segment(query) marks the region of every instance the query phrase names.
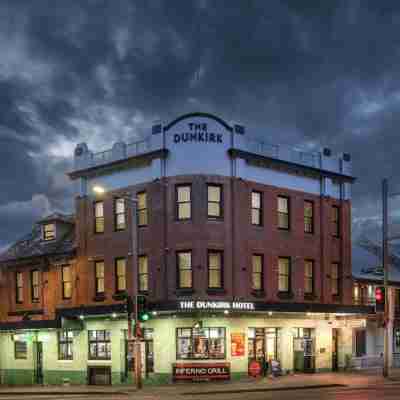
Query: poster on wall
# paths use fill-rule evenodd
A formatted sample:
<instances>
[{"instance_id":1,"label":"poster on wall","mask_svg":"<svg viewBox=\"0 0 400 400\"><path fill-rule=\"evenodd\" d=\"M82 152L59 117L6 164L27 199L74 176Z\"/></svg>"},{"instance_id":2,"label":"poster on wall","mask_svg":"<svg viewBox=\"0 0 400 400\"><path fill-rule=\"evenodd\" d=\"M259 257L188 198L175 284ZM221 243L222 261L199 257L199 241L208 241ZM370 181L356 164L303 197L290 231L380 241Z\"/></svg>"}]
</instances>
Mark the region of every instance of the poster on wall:
<instances>
[{"instance_id":1,"label":"poster on wall","mask_svg":"<svg viewBox=\"0 0 400 400\"><path fill-rule=\"evenodd\" d=\"M231 336L231 356L233 357L237 357L244 356L245 352L245 338L243 333L232 333Z\"/></svg>"}]
</instances>

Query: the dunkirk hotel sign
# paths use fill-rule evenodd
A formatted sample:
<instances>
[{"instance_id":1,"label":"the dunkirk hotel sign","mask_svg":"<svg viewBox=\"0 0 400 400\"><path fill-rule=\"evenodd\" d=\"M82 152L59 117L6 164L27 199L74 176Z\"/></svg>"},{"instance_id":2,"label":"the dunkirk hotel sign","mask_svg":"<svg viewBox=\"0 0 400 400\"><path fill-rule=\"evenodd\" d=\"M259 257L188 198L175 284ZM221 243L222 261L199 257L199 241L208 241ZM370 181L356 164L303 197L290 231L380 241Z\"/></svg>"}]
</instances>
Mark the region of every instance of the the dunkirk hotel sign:
<instances>
[{"instance_id":1,"label":"the dunkirk hotel sign","mask_svg":"<svg viewBox=\"0 0 400 400\"><path fill-rule=\"evenodd\" d=\"M180 310L216 310L249 311L255 311L255 304L251 302L227 301L212 301L190 300L180 301L178 304Z\"/></svg>"},{"instance_id":2,"label":"the dunkirk hotel sign","mask_svg":"<svg viewBox=\"0 0 400 400\"><path fill-rule=\"evenodd\" d=\"M198 142L215 143L223 143L223 138L222 140L223 135L221 133L209 132L207 123L188 123L188 129L186 132L174 134L174 143Z\"/></svg>"}]
</instances>

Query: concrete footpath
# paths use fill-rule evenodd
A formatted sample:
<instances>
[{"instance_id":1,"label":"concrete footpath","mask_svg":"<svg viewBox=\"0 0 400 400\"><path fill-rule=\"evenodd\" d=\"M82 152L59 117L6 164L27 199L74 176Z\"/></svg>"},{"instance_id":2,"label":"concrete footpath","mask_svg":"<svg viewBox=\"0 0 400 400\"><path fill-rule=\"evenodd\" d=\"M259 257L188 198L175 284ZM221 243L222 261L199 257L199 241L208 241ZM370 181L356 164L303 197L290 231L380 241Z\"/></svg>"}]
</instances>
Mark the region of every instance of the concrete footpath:
<instances>
[{"instance_id":1,"label":"concrete footpath","mask_svg":"<svg viewBox=\"0 0 400 400\"><path fill-rule=\"evenodd\" d=\"M343 389L360 388L379 385L400 385L400 370L392 371L390 379L383 379L379 370L368 372L302 374L297 374L274 378L245 378L241 380L232 382L212 382L190 383L181 383L158 386L145 386L140 393L144 395L162 395L167 397L181 396L189 396L199 394L238 393L244 392L292 390L342 387ZM135 387L130 385L112 386L91 386L81 385L59 386L42 385L28 386L10 386L0 385L0 400L2 396L11 395L39 396L48 395L70 395L99 396L116 395L127 396L136 392Z\"/></svg>"}]
</instances>

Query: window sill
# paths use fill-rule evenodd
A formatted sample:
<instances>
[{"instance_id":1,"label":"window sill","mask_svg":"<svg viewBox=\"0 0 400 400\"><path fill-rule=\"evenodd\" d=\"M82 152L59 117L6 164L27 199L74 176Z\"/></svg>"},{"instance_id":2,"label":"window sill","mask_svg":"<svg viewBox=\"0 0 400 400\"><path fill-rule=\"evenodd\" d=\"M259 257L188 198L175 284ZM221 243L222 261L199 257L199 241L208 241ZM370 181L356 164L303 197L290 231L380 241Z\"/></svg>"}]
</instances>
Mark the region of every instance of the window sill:
<instances>
[{"instance_id":1,"label":"window sill","mask_svg":"<svg viewBox=\"0 0 400 400\"><path fill-rule=\"evenodd\" d=\"M208 288L206 292L210 295L222 295L226 294L226 290L223 288Z\"/></svg>"},{"instance_id":2,"label":"window sill","mask_svg":"<svg viewBox=\"0 0 400 400\"><path fill-rule=\"evenodd\" d=\"M277 228L279 232L284 232L288 233L290 232L290 228L283 228L279 227Z\"/></svg>"},{"instance_id":3,"label":"window sill","mask_svg":"<svg viewBox=\"0 0 400 400\"><path fill-rule=\"evenodd\" d=\"M278 295L277 293L278 298L283 299L290 299L294 298L294 293L292 292L278 292Z\"/></svg>"},{"instance_id":4,"label":"window sill","mask_svg":"<svg viewBox=\"0 0 400 400\"><path fill-rule=\"evenodd\" d=\"M106 298L107 297L103 294L101 295L100 294L96 295L93 299L93 301L98 302L104 301Z\"/></svg>"},{"instance_id":5,"label":"window sill","mask_svg":"<svg viewBox=\"0 0 400 400\"><path fill-rule=\"evenodd\" d=\"M264 290L257 290L253 289L251 292L251 294L255 297L256 297L260 298L265 297L266 294Z\"/></svg>"},{"instance_id":6,"label":"window sill","mask_svg":"<svg viewBox=\"0 0 400 400\"><path fill-rule=\"evenodd\" d=\"M192 295L194 292L194 290L190 288L183 288L179 289L175 289L177 290L175 292L177 296L185 296Z\"/></svg>"}]
</instances>

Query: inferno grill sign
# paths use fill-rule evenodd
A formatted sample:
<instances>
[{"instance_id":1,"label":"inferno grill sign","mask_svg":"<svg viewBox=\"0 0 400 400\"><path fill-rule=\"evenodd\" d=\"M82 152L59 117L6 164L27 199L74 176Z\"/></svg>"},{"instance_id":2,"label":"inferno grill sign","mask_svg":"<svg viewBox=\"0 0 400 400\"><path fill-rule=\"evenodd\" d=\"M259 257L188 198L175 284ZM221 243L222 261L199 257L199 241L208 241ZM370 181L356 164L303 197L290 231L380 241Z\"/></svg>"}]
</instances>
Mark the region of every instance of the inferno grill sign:
<instances>
[{"instance_id":1,"label":"inferno grill sign","mask_svg":"<svg viewBox=\"0 0 400 400\"><path fill-rule=\"evenodd\" d=\"M182 380L230 380L230 363L211 363L204 364L196 363L184 364L178 363L180 364L173 364L173 376L175 381Z\"/></svg>"}]
</instances>

